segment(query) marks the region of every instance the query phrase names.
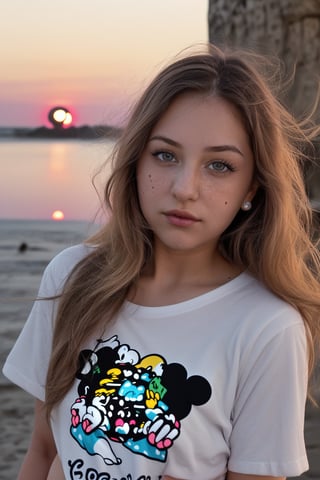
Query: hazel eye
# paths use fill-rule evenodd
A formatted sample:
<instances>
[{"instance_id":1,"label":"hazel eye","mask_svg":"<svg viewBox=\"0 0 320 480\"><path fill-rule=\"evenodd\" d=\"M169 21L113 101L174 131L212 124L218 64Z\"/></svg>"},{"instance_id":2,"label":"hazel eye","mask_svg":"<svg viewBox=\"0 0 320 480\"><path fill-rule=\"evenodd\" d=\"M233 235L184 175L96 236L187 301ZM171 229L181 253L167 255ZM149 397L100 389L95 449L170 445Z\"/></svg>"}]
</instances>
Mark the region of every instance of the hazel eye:
<instances>
[{"instance_id":1,"label":"hazel eye","mask_svg":"<svg viewBox=\"0 0 320 480\"><path fill-rule=\"evenodd\" d=\"M175 159L174 155L171 153L167 151L158 151L154 153L153 152L153 156L157 158L163 162L169 162L169 163L174 161Z\"/></svg>"}]
</instances>

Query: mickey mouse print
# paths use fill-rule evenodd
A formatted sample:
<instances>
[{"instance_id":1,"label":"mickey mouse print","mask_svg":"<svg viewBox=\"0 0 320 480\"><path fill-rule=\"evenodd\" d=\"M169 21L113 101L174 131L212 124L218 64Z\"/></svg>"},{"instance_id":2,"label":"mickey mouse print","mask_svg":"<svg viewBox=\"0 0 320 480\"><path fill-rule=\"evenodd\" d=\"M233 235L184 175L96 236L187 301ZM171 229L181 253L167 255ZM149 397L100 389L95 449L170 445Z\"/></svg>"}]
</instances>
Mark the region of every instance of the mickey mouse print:
<instances>
[{"instance_id":1,"label":"mickey mouse print","mask_svg":"<svg viewBox=\"0 0 320 480\"><path fill-rule=\"evenodd\" d=\"M116 456L112 448L112 442L120 443L132 452L160 462L165 462L170 448L178 438L183 427L181 420L188 416L193 405L204 405L211 398L211 388L209 382L202 376L194 375L189 377L184 366L178 363L168 364L164 358L156 353L141 358L138 352L125 344L121 344L116 335L106 340L98 340L94 350L81 350L79 357L79 369L76 376L79 380L78 395L71 407L71 435L88 454L102 457L106 465L120 464L123 460Z\"/></svg>"}]
</instances>

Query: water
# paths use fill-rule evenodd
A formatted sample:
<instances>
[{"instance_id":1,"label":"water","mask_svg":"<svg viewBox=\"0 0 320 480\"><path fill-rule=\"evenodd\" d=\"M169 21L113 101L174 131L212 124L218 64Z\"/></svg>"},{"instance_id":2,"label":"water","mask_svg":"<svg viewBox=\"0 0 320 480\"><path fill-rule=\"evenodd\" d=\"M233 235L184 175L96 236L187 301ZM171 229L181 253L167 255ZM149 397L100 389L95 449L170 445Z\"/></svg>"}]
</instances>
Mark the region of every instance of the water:
<instances>
[{"instance_id":1,"label":"water","mask_svg":"<svg viewBox=\"0 0 320 480\"><path fill-rule=\"evenodd\" d=\"M3 299L4 293L12 296L16 295L17 290L22 291L30 291L33 284L37 284L39 280L39 276L50 259L60 251L67 247L78 243L82 241L95 231L98 227L88 222L72 221L54 222L52 221L0 220L0 290ZM25 244L25 249L21 253L20 248L22 244Z\"/></svg>"},{"instance_id":2,"label":"water","mask_svg":"<svg viewBox=\"0 0 320 480\"><path fill-rule=\"evenodd\" d=\"M99 197L92 184L92 178L110 155L114 142L110 140L85 141L77 140L16 140L1 138L0 143L0 218L29 219L50 219L54 210L62 210L67 220L92 220L99 209L100 204ZM100 192L108 174L108 167L97 177L97 186Z\"/></svg>"},{"instance_id":3,"label":"water","mask_svg":"<svg viewBox=\"0 0 320 480\"><path fill-rule=\"evenodd\" d=\"M79 243L89 236L98 227L88 222L73 221L53 222L55 221L20 220L0 220L0 275L6 272L11 275L15 273L27 273L31 275L34 273L39 273L39 268L43 268L50 259L57 253L65 247Z\"/></svg>"}]
</instances>

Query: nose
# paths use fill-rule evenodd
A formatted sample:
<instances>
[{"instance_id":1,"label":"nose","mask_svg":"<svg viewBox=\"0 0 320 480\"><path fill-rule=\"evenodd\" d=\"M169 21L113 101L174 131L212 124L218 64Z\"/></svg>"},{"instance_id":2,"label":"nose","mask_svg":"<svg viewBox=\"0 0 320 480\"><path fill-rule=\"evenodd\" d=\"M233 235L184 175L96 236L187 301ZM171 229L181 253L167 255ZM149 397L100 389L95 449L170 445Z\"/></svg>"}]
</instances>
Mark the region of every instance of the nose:
<instances>
[{"instance_id":1,"label":"nose","mask_svg":"<svg viewBox=\"0 0 320 480\"><path fill-rule=\"evenodd\" d=\"M184 202L190 200L197 200L199 196L200 190L200 182L199 173L195 168L184 166L177 171L172 184L172 193L177 200Z\"/></svg>"}]
</instances>

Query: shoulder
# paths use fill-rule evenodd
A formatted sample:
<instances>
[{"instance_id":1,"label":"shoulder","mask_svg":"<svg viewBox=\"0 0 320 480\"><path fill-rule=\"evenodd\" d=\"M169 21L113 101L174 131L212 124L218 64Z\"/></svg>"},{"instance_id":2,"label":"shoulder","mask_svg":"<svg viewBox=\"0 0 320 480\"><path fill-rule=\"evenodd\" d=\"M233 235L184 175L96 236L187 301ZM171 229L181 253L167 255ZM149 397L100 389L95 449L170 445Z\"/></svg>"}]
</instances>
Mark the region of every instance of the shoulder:
<instances>
[{"instance_id":1,"label":"shoulder","mask_svg":"<svg viewBox=\"0 0 320 480\"><path fill-rule=\"evenodd\" d=\"M74 266L91 253L95 248L86 244L79 244L67 248L58 253L50 262L47 267L47 269L52 270L66 270L70 271Z\"/></svg>"},{"instance_id":2,"label":"shoulder","mask_svg":"<svg viewBox=\"0 0 320 480\"><path fill-rule=\"evenodd\" d=\"M58 253L48 264L44 272L42 280L42 288L39 290L46 290L45 294L50 295L58 293L62 288L66 280L78 263L90 254L95 248L95 247L84 244L80 244L66 248L59 253Z\"/></svg>"},{"instance_id":3,"label":"shoulder","mask_svg":"<svg viewBox=\"0 0 320 480\"><path fill-rule=\"evenodd\" d=\"M293 322L293 324L301 322L301 316L297 309L287 301L274 293L260 281L249 274L244 274L246 279L243 285L243 289L240 293L243 297L244 303L251 307L247 310L256 318L256 324L259 319L264 322L266 318L274 319L281 317L283 320L288 319L284 326L290 326Z\"/></svg>"},{"instance_id":4,"label":"shoulder","mask_svg":"<svg viewBox=\"0 0 320 480\"><path fill-rule=\"evenodd\" d=\"M243 285L236 293L237 298L234 304L234 309L237 308L237 316L241 316L242 321L234 326L234 332L242 338L247 352L250 348L257 349L262 349L267 345L276 342L281 339L285 343L291 336L305 340L305 323L300 313L296 307L285 300L281 298L269 289L260 281L246 273Z\"/></svg>"},{"instance_id":5,"label":"shoulder","mask_svg":"<svg viewBox=\"0 0 320 480\"><path fill-rule=\"evenodd\" d=\"M250 275L246 275L242 286L236 291L237 301L233 305L233 320L229 330L228 345L230 350L227 354L233 362L232 367L237 376L236 381L243 402L248 402L250 398L254 401L263 400L264 404L274 398L273 406L269 406L271 412L275 404L282 405L283 400L291 396L290 401L297 394L296 389L300 392L298 396L303 404L305 400L305 388L307 383L308 369L308 352L305 322L297 308L275 294L261 282ZM263 399L267 391L268 400Z\"/></svg>"}]
</instances>

